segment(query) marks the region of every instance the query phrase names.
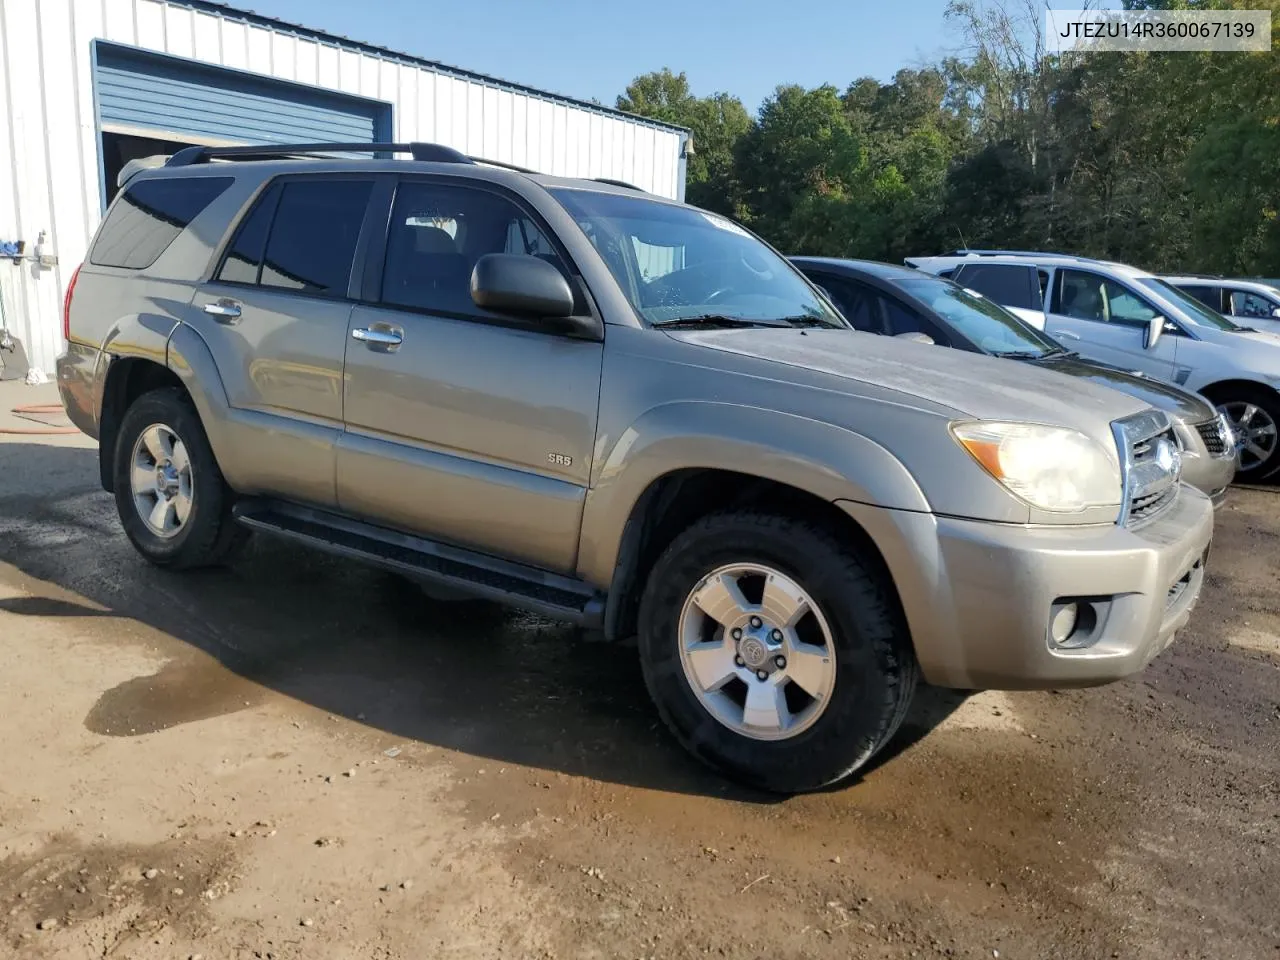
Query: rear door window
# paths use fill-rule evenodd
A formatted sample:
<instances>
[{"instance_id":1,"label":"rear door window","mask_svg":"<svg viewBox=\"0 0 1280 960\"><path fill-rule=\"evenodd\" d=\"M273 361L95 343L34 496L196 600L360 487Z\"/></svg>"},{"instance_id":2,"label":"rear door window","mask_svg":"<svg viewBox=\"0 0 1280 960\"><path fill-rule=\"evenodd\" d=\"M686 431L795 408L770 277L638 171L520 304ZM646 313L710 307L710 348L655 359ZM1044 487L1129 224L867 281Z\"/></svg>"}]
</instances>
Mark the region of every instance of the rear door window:
<instances>
[{"instance_id":1,"label":"rear door window","mask_svg":"<svg viewBox=\"0 0 1280 960\"><path fill-rule=\"evenodd\" d=\"M216 278L227 282L253 284L258 282L266 246L267 237L282 191L281 184L277 182L264 192L248 215L241 223Z\"/></svg>"},{"instance_id":2,"label":"rear door window","mask_svg":"<svg viewBox=\"0 0 1280 960\"><path fill-rule=\"evenodd\" d=\"M1035 310L1042 310L1042 289L1036 266L1009 264L977 264L962 264L956 270L953 280L961 285L977 291L1001 306Z\"/></svg>"},{"instance_id":3,"label":"rear door window","mask_svg":"<svg viewBox=\"0 0 1280 960\"><path fill-rule=\"evenodd\" d=\"M372 181L305 179L284 182L267 241L260 276L261 285L317 295L346 297L356 248L372 189Z\"/></svg>"},{"instance_id":4,"label":"rear door window","mask_svg":"<svg viewBox=\"0 0 1280 960\"><path fill-rule=\"evenodd\" d=\"M130 186L113 206L99 232L89 257L91 263L101 266L141 269L151 266L185 228L235 181L229 177L184 177L144 179Z\"/></svg>"},{"instance_id":5,"label":"rear door window","mask_svg":"<svg viewBox=\"0 0 1280 960\"><path fill-rule=\"evenodd\" d=\"M881 335L884 331L881 319L874 307L874 301L868 290L860 284L843 278L820 274L811 274L810 279L821 286L828 294L845 318L856 330Z\"/></svg>"}]
</instances>

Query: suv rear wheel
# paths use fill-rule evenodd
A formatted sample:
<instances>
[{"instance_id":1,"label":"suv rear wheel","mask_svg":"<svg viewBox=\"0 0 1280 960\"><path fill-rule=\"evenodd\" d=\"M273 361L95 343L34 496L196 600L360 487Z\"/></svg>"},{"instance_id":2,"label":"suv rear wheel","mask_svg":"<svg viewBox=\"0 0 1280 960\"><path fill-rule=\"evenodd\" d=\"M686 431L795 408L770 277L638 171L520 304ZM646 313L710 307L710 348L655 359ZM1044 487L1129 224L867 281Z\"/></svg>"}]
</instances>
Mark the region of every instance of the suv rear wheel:
<instances>
[{"instance_id":1,"label":"suv rear wheel","mask_svg":"<svg viewBox=\"0 0 1280 960\"><path fill-rule=\"evenodd\" d=\"M117 438L114 460L114 488L117 507L125 533L139 552L154 564L181 569L218 564L248 537L231 516L231 494L221 474L196 411L180 389L164 388L141 395L125 412Z\"/></svg>"},{"instance_id":2,"label":"suv rear wheel","mask_svg":"<svg viewBox=\"0 0 1280 960\"><path fill-rule=\"evenodd\" d=\"M904 718L916 685L917 667L901 617L882 577L858 550L812 524L781 516L737 513L706 517L676 538L654 568L641 602L639 644L645 681L663 719L680 742L698 758L751 785L787 793L817 789L848 777L888 742Z\"/></svg>"}]
</instances>

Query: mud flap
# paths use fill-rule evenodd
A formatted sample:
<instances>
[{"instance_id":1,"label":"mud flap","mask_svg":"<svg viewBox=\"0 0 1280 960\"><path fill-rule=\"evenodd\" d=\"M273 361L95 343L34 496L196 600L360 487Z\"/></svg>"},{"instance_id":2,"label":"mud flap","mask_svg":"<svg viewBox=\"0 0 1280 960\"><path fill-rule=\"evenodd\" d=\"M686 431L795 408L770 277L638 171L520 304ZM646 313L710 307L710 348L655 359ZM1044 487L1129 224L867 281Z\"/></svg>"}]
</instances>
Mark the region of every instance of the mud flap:
<instances>
[{"instance_id":1,"label":"mud flap","mask_svg":"<svg viewBox=\"0 0 1280 960\"><path fill-rule=\"evenodd\" d=\"M29 371L29 361L22 342L8 333L0 334L0 381L20 380L25 379Z\"/></svg>"}]
</instances>

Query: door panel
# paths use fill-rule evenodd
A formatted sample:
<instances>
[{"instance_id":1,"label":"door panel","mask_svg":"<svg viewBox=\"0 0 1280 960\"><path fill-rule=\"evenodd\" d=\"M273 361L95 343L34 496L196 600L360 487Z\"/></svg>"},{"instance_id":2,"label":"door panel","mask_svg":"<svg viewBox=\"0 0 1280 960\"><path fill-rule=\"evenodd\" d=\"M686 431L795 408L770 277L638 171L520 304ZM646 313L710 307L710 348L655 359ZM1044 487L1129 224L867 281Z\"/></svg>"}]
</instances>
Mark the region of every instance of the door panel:
<instances>
[{"instance_id":1,"label":"door panel","mask_svg":"<svg viewBox=\"0 0 1280 960\"><path fill-rule=\"evenodd\" d=\"M1149 349L1144 347L1147 317L1156 316L1156 310L1135 292L1109 279L1087 271L1059 269L1055 277L1050 309L1046 315L1046 332L1081 355L1125 369L1136 370L1170 382L1177 376L1176 355L1180 336L1168 331Z\"/></svg>"},{"instance_id":2,"label":"door panel","mask_svg":"<svg viewBox=\"0 0 1280 960\"><path fill-rule=\"evenodd\" d=\"M553 335L529 325L485 314L469 300L470 271L481 254L496 252L525 252L564 264L530 219L516 232L509 225L524 216L511 200L481 189L408 180L398 187L385 258L382 299L399 300L405 307L358 305L350 316L345 369L345 430L337 454L338 500L344 511L560 572L573 571L595 434L603 344Z\"/></svg>"},{"instance_id":3,"label":"door panel","mask_svg":"<svg viewBox=\"0 0 1280 960\"><path fill-rule=\"evenodd\" d=\"M203 285L193 300L192 322L213 353L232 411L231 469L240 492L272 494L326 506L336 505L334 447L342 429L342 372L352 303L346 299L356 243L365 217L373 181L287 178L266 190L239 227L213 282ZM235 412L263 415L236 419Z\"/></svg>"}]
</instances>

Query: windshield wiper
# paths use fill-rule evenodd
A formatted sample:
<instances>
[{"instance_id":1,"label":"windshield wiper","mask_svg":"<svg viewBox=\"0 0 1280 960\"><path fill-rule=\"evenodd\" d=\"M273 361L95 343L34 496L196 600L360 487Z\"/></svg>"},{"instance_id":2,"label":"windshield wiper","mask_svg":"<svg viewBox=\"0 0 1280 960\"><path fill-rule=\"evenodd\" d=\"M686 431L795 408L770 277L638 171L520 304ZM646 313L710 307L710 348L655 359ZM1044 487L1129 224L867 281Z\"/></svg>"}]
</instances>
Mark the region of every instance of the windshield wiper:
<instances>
[{"instance_id":1,"label":"windshield wiper","mask_svg":"<svg viewBox=\"0 0 1280 960\"><path fill-rule=\"evenodd\" d=\"M1044 353L1032 351L1002 351L994 353L994 356L1006 359L1029 360L1039 360L1049 355Z\"/></svg>"},{"instance_id":2,"label":"windshield wiper","mask_svg":"<svg viewBox=\"0 0 1280 960\"><path fill-rule=\"evenodd\" d=\"M827 328L832 325L811 314L800 314L798 315L777 318L778 322L797 327L816 327Z\"/></svg>"},{"instance_id":3,"label":"windshield wiper","mask_svg":"<svg viewBox=\"0 0 1280 960\"><path fill-rule=\"evenodd\" d=\"M1055 346L1043 354L1041 358L1073 358L1079 356L1078 351L1069 350L1060 346Z\"/></svg>"},{"instance_id":4,"label":"windshield wiper","mask_svg":"<svg viewBox=\"0 0 1280 960\"><path fill-rule=\"evenodd\" d=\"M758 327L778 328L790 326L790 323L767 320L748 319L724 315L709 314L686 317L679 317L654 322L652 326L662 328L681 326L735 328Z\"/></svg>"}]
</instances>

